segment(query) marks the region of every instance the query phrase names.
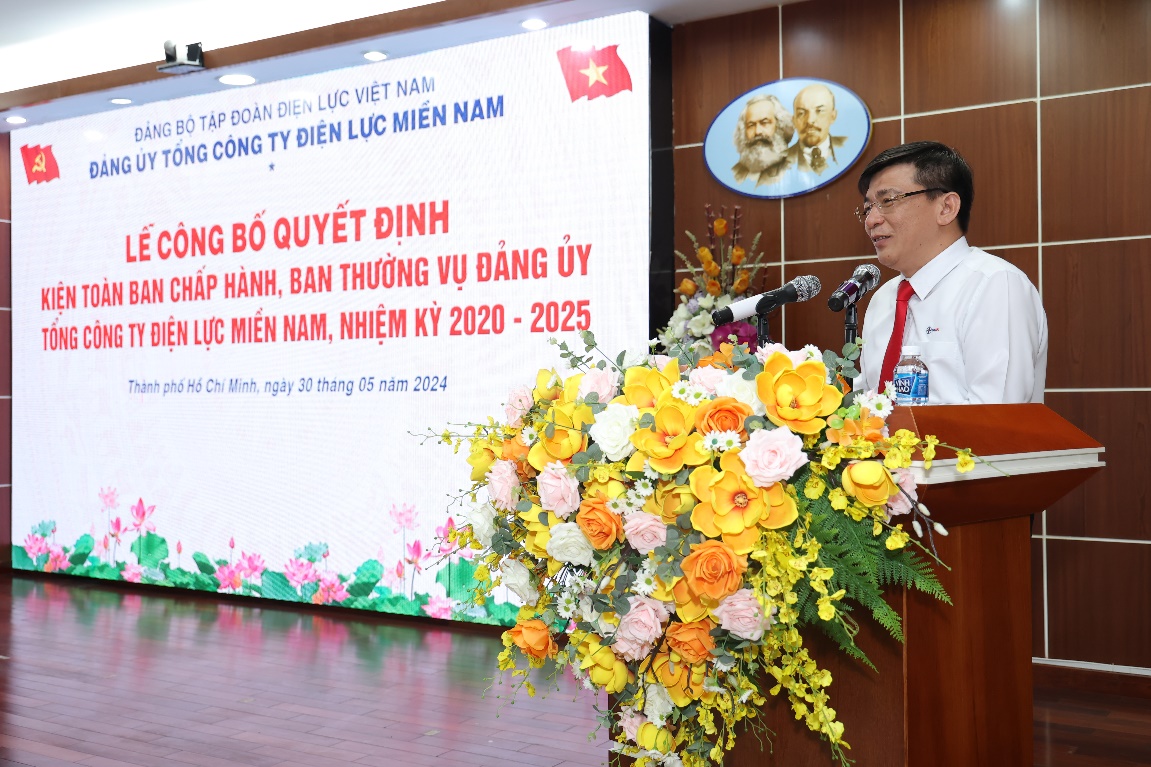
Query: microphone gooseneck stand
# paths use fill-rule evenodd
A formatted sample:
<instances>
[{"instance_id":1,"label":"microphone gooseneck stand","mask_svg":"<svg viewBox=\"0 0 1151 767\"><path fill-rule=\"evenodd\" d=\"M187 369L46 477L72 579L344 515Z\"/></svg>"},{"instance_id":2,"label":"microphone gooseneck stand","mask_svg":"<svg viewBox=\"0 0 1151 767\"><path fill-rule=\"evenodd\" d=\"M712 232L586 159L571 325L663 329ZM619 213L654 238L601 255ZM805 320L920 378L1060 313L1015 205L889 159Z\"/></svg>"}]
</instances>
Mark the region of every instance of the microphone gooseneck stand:
<instances>
[{"instance_id":1,"label":"microphone gooseneck stand","mask_svg":"<svg viewBox=\"0 0 1151 767\"><path fill-rule=\"evenodd\" d=\"M845 326L845 344L854 344L857 340L858 316L857 304L853 303L846 308L844 324Z\"/></svg>"},{"instance_id":2,"label":"microphone gooseneck stand","mask_svg":"<svg viewBox=\"0 0 1151 767\"><path fill-rule=\"evenodd\" d=\"M762 312L756 314L757 337L757 349L762 348L772 343L768 321L769 314L770 310Z\"/></svg>"}]
</instances>

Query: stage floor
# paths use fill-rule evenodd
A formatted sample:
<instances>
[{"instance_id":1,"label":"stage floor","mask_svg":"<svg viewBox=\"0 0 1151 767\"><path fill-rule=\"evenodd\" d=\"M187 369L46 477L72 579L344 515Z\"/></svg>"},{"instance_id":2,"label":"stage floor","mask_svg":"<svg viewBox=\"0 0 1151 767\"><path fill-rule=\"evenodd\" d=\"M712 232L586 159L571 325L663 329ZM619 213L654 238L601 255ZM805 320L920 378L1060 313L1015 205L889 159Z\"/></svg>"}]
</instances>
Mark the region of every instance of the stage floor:
<instances>
[{"instance_id":1,"label":"stage floor","mask_svg":"<svg viewBox=\"0 0 1151 767\"><path fill-rule=\"evenodd\" d=\"M561 691L533 699L522 693L511 706L498 686L487 691L501 646L497 630L453 630L432 624L361 618L347 611L298 611L169 591L137 593L75 578L4 577L0 581L0 656L3 723L0 732L0 765L120 767L188 765L278 767L325 767L331 765L379 765L591 767L607 763L605 734L589 744L588 735L594 728L593 695L566 678Z\"/></svg>"},{"instance_id":2,"label":"stage floor","mask_svg":"<svg viewBox=\"0 0 1151 767\"><path fill-rule=\"evenodd\" d=\"M589 743L587 735L594 727L594 697L567 678L545 698L522 695L509 706L500 687L488 688L501 645L495 630L385 619L336 610L304 611L232 598L223 600L187 592L137 591L69 577L0 576L0 766L156 767L174 765L282 767L460 765L591 767L608 762L605 733ZM1151 764L1151 701L1120 697L1035 692L1035 767L1125 767Z\"/></svg>"}]
</instances>

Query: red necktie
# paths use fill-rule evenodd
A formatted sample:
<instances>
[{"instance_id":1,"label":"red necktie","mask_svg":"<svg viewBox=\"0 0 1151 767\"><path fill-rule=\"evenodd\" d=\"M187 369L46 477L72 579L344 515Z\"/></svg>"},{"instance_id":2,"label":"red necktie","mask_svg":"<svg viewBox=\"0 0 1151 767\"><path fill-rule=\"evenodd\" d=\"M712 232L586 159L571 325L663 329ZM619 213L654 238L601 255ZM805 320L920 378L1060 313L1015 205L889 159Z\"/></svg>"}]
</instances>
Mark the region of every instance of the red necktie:
<instances>
[{"instance_id":1,"label":"red necktie","mask_svg":"<svg viewBox=\"0 0 1151 767\"><path fill-rule=\"evenodd\" d=\"M909 281L905 279L899 284L897 295L895 320L892 334L883 359L878 390L882 391L886 383L893 380L895 367L899 360L905 329L909 298L914 294L914 290Z\"/></svg>"}]
</instances>

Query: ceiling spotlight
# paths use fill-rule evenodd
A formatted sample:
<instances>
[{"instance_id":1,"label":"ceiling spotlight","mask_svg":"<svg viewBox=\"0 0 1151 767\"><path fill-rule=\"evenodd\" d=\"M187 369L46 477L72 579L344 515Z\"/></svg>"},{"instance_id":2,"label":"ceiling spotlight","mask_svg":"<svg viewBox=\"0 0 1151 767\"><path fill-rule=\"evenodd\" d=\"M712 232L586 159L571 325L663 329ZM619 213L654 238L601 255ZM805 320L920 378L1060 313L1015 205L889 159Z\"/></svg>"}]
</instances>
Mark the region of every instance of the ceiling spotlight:
<instances>
[{"instance_id":1,"label":"ceiling spotlight","mask_svg":"<svg viewBox=\"0 0 1151 767\"><path fill-rule=\"evenodd\" d=\"M368 51L363 54L364 59L374 62L384 61L387 57L387 53L380 51Z\"/></svg>"},{"instance_id":2,"label":"ceiling spotlight","mask_svg":"<svg viewBox=\"0 0 1151 767\"><path fill-rule=\"evenodd\" d=\"M548 26L547 22L541 19L534 18L523 21L521 25L523 29L530 31L536 31L544 29Z\"/></svg>"},{"instance_id":3,"label":"ceiling spotlight","mask_svg":"<svg viewBox=\"0 0 1151 767\"><path fill-rule=\"evenodd\" d=\"M241 74L228 74L217 78L220 83L231 86L243 86L250 85L256 82L255 78L249 75Z\"/></svg>"},{"instance_id":4,"label":"ceiling spotlight","mask_svg":"<svg viewBox=\"0 0 1151 767\"><path fill-rule=\"evenodd\" d=\"M27 119L21 116L17 115L13 115L6 118L6 122L10 124L17 125L23 124L27 122Z\"/></svg>"},{"instance_id":5,"label":"ceiling spotlight","mask_svg":"<svg viewBox=\"0 0 1151 767\"><path fill-rule=\"evenodd\" d=\"M127 105L133 103L131 99L119 97L110 99L110 103L117 105Z\"/></svg>"}]
</instances>

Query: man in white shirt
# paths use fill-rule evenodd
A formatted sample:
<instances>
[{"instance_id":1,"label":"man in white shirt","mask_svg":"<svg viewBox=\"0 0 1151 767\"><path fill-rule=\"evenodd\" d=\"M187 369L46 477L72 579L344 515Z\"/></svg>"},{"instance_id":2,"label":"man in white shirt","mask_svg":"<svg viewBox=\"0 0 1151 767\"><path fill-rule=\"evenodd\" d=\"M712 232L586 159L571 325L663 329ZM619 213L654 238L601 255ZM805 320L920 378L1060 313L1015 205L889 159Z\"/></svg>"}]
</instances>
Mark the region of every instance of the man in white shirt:
<instances>
[{"instance_id":1,"label":"man in white shirt","mask_svg":"<svg viewBox=\"0 0 1151 767\"><path fill-rule=\"evenodd\" d=\"M857 185L865 201L857 211L882 265L901 272L901 278L887 283L876 291L866 313L862 336L865 340L856 390L882 389L891 376L902 346L918 346L929 371L929 404L958 404L1043 402L1048 346L1048 328L1039 293L1023 272L1004 260L969 245L965 239L974 192L971 169L956 151L938 142L915 142L885 150L866 166ZM897 334L902 314L903 334Z\"/></svg>"}]
</instances>

